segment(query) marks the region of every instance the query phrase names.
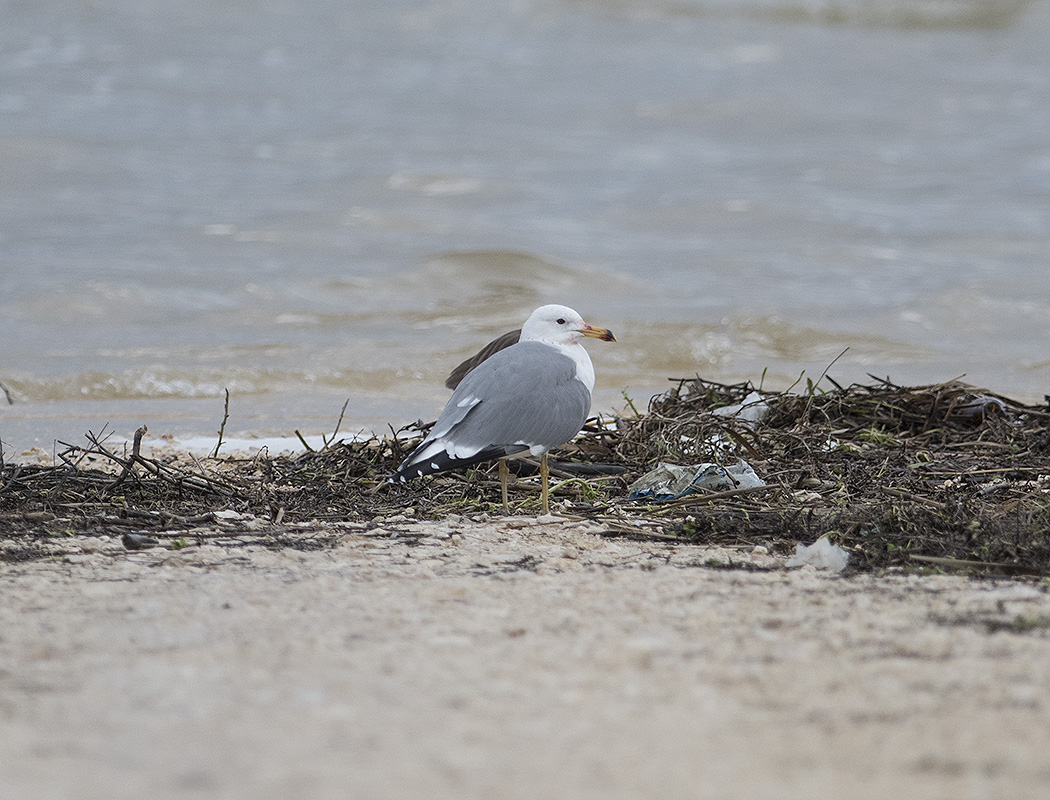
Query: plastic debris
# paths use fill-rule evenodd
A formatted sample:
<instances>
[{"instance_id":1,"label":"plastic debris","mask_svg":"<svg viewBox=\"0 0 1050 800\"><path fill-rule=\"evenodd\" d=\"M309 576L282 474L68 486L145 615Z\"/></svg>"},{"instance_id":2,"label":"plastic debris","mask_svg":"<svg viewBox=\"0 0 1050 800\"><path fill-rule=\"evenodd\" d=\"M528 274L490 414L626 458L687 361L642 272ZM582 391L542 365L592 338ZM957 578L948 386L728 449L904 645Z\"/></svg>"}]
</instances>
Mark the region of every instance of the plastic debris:
<instances>
[{"instance_id":1,"label":"plastic debris","mask_svg":"<svg viewBox=\"0 0 1050 800\"><path fill-rule=\"evenodd\" d=\"M762 422L769 413L770 408L762 396L756 391L751 391L741 403L720 407L711 412L717 416L733 417L752 426Z\"/></svg>"},{"instance_id":2,"label":"plastic debris","mask_svg":"<svg viewBox=\"0 0 1050 800\"><path fill-rule=\"evenodd\" d=\"M823 500L823 496L817 492L809 490L803 489L792 492L792 498L799 503L818 503Z\"/></svg>"},{"instance_id":3,"label":"plastic debris","mask_svg":"<svg viewBox=\"0 0 1050 800\"><path fill-rule=\"evenodd\" d=\"M849 555L843 548L830 542L825 535L809 546L800 543L796 544L796 550L795 555L789 558L784 565L789 568L798 567L809 565L819 569L826 569L837 574L846 568Z\"/></svg>"},{"instance_id":4,"label":"plastic debris","mask_svg":"<svg viewBox=\"0 0 1050 800\"><path fill-rule=\"evenodd\" d=\"M740 460L736 465L726 467L711 463L683 466L662 462L654 469L634 482L629 489L628 500L669 501L700 491L709 491L713 492L765 486L766 484L746 461Z\"/></svg>"},{"instance_id":5,"label":"plastic debris","mask_svg":"<svg viewBox=\"0 0 1050 800\"><path fill-rule=\"evenodd\" d=\"M951 416L974 425L978 425L990 418L1006 415L1007 409L1006 405L1001 399L988 395L978 395L954 407Z\"/></svg>"}]
</instances>

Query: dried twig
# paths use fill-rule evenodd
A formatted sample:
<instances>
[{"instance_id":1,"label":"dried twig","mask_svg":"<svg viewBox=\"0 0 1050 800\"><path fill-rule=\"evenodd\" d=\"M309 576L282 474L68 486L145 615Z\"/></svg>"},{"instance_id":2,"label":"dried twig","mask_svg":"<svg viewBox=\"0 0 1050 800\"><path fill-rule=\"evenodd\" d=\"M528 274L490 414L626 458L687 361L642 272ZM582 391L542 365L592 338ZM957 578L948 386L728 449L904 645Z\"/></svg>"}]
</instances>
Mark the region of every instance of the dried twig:
<instances>
[{"instance_id":1,"label":"dried twig","mask_svg":"<svg viewBox=\"0 0 1050 800\"><path fill-rule=\"evenodd\" d=\"M134 473L134 469L137 462L141 460L140 451L141 441L144 435L147 431L147 427L143 424L135 432L133 437L132 450L131 456L123 464L122 472L111 485L111 488L115 488L121 485L128 476Z\"/></svg>"},{"instance_id":2,"label":"dried twig","mask_svg":"<svg viewBox=\"0 0 1050 800\"><path fill-rule=\"evenodd\" d=\"M297 437L304 447L308 453L312 453L316 452L307 442L304 437L297 428L294 432Z\"/></svg>"},{"instance_id":3,"label":"dried twig","mask_svg":"<svg viewBox=\"0 0 1050 800\"><path fill-rule=\"evenodd\" d=\"M327 449L334 441L338 433L350 400L348 397L342 408L334 430L330 439L323 436L322 435L323 449Z\"/></svg>"},{"instance_id":4,"label":"dried twig","mask_svg":"<svg viewBox=\"0 0 1050 800\"><path fill-rule=\"evenodd\" d=\"M212 454L212 458L217 458L223 439L225 427L229 417L229 408L230 394L228 388L224 388L225 397L224 406L224 413L218 433L218 439L214 450Z\"/></svg>"}]
</instances>

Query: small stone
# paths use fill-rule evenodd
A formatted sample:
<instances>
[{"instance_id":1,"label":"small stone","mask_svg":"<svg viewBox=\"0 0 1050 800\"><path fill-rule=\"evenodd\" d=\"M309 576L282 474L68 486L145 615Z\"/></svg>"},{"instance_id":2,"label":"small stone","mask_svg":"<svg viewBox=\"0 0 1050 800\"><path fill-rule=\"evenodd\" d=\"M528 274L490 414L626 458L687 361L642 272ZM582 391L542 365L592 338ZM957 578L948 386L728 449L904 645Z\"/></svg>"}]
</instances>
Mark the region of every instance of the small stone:
<instances>
[{"instance_id":1,"label":"small stone","mask_svg":"<svg viewBox=\"0 0 1050 800\"><path fill-rule=\"evenodd\" d=\"M121 540L124 547L129 550L137 550L146 549L158 545L158 540L145 534L135 533L124 533Z\"/></svg>"}]
</instances>

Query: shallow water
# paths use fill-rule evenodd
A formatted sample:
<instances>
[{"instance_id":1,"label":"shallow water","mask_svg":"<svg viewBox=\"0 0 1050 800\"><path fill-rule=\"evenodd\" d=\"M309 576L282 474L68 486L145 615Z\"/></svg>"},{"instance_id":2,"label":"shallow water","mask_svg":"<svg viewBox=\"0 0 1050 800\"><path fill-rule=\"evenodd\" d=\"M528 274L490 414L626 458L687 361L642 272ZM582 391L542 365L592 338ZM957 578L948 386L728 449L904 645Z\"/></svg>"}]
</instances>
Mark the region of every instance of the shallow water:
<instances>
[{"instance_id":1,"label":"shallow water","mask_svg":"<svg viewBox=\"0 0 1050 800\"><path fill-rule=\"evenodd\" d=\"M154 436L212 434L222 419L224 388L231 390L229 432L330 432L349 398L343 429L377 429L435 415L447 397L442 378L457 361L546 302L564 302L617 334L618 344L588 343L599 375L594 410L621 408L624 389L640 407L673 376L760 380L783 389L803 371L814 379L848 346L829 374L842 383L875 374L923 384L958 377L1033 401L1050 389L1050 9L1046 2L955 0L900 2L630 2L311 2L158 3L102 0L92 4L21 4L5 9L0 45L0 377L14 404L0 406L0 435L9 454L106 427L124 436L145 422Z\"/></svg>"}]
</instances>

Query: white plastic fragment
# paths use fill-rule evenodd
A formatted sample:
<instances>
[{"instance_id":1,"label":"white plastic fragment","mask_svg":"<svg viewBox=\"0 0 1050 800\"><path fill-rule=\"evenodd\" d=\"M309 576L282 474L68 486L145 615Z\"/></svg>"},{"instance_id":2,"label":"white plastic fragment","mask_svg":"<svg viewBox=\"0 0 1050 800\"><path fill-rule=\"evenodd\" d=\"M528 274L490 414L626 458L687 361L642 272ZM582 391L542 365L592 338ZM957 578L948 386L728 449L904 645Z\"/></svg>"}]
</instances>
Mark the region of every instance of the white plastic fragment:
<instances>
[{"instance_id":1,"label":"white plastic fragment","mask_svg":"<svg viewBox=\"0 0 1050 800\"><path fill-rule=\"evenodd\" d=\"M746 461L740 459L736 465L723 467L712 462L683 466L662 462L654 469L634 482L629 489L629 500L646 499L664 500L677 498L696 491L723 491L759 487L767 485Z\"/></svg>"},{"instance_id":2,"label":"white plastic fragment","mask_svg":"<svg viewBox=\"0 0 1050 800\"><path fill-rule=\"evenodd\" d=\"M753 426L764 420L769 411L769 406L757 391L751 391L741 403L720 407L710 413L720 416L734 417Z\"/></svg>"},{"instance_id":3,"label":"white plastic fragment","mask_svg":"<svg viewBox=\"0 0 1050 800\"><path fill-rule=\"evenodd\" d=\"M796 546L795 555L789 558L784 565L789 568L811 565L817 569L826 569L836 573L843 571L848 563L849 554L839 546L830 542L824 535L811 545L807 546L799 542Z\"/></svg>"}]
</instances>

